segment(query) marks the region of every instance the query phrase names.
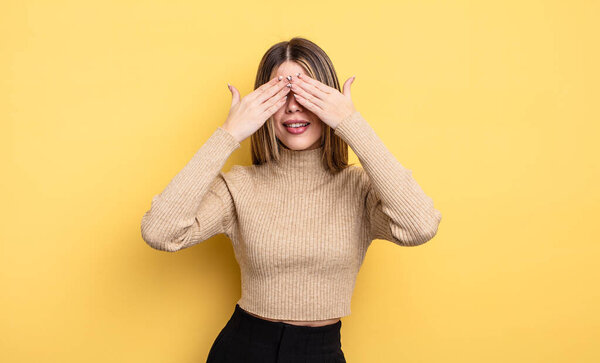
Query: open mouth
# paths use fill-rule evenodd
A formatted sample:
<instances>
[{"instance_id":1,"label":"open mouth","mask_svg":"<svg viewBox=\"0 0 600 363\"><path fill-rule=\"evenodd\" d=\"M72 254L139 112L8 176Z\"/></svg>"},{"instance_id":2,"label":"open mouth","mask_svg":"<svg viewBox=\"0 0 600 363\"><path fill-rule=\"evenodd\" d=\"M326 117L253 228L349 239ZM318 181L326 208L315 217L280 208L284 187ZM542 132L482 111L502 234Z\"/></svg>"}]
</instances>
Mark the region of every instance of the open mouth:
<instances>
[{"instance_id":1,"label":"open mouth","mask_svg":"<svg viewBox=\"0 0 600 363\"><path fill-rule=\"evenodd\" d=\"M307 122L300 122L296 123L292 123L284 124L285 127L290 128L296 128L305 127L309 125L311 123Z\"/></svg>"},{"instance_id":2,"label":"open mouth","mask_svg":"<svg viewBox=\"0 0 600 363\"><path fill-rule=\"evenodd\" d=\"M310 122L298 121L299 122L292 121L294 122L288 122L284 124L283 125L288 133L297 135L302 133L307 130L310 124Z\"/></svg>"}]
</instances>

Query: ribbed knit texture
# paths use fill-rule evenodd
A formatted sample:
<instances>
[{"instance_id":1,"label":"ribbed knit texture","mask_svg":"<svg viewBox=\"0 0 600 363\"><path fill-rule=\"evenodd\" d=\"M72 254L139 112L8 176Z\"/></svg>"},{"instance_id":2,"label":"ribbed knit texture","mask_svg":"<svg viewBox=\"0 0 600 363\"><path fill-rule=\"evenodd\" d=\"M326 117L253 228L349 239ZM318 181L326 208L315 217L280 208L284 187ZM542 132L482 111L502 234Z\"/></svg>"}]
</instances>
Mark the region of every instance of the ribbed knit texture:
<instances>
[{"instance_id":1,"label":"ribbed knit texture","mask_svg":"<svg viewBox=\"0 0 600 363\"><path fill-rule=\"evenodd\" d=\"M267 318L291 320L323 320L351 315L350 304L357 275L369 246L374 239L383 239L402 246L415 246L425 243L436 234L442 215L413 178L412 173L398 162L358 111L339 122L334 132L351 146L362 166L352 166L336 174L331 174L321 161L323 148L296 151L280 147L281 159L261 165L234 166L225 174L221 169L228 158L240 145L227 130L219 127L161 193L153 197L150 209L143 216L141 226L142 237L153 248L166 251L176 251L192 246L220 233L226 234L231 240L241 272L242 286L241 297L237 303L245 310Z\"/></svg>"}]
</instances>

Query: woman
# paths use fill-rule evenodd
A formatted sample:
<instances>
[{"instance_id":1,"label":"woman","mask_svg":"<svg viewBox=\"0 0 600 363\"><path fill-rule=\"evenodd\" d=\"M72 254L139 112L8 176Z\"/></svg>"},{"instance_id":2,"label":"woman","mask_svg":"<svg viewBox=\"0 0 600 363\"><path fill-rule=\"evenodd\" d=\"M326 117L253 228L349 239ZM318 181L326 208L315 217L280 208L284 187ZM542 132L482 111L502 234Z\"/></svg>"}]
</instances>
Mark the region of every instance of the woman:
<instances>
[{"instance_id":1,"label":"woman","mask_svg":"<svg viewBox=\"0 0 600 363\"><path fill-rule=\"evenodd\" d=\"M345 362L340 340L341 318L350 314L350 302L357 274L372 239L383 239L401 246L415 246L430 240L437 232L442 215L412 177L412 172L400 164L353 105L349 88L355 77L346 80L341 94L333 65L322 49L306 39L295 38L270 47L260 63L254 91L242 99L238 90L231 85L232 101L228 117L222 126L218 127L188 163L152 201L151 207L142 218L142 236L151 247L166 251L176 251L192 246L220 233L230 237L241 270L242 292L231 317L212 345L207 362ZM253 165L234 166L226 173L220 171L229 156L250 136ZM348 165L348 145L357 154L362 166Z\"/></svg>"}]
</instances>

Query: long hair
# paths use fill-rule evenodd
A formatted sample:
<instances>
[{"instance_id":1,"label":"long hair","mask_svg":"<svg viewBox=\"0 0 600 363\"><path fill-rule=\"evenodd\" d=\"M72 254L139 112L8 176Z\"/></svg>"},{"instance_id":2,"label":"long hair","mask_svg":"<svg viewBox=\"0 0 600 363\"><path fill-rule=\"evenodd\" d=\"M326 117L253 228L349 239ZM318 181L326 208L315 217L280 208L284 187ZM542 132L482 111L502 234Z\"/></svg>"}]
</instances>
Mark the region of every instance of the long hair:
<instances>
[{"instance_id":1,"label":"long hair","mask_svg":"<svg viewBox=\"0 0 600 363\"><path fill-rule=\"evenodd\" d=\"M330 59L324 51L314 43L304 38L295 37L290 40L277 43L267 50L260 62L257 73L254 88L255 90L265 83L269 82L278 66L287 61L293 61L300 65L309 76L341 92L336 72ZM261 128L251 135L251 144L252 164L259 165L274 160L279 160L280 141L276 137L273 117L270 117ZM348 167L348 144L338 136L334 134L334 130L323 122L321 141L323 148L322 160L325 168L332 173L336 173Z\"/></svg>"}]
</instances>

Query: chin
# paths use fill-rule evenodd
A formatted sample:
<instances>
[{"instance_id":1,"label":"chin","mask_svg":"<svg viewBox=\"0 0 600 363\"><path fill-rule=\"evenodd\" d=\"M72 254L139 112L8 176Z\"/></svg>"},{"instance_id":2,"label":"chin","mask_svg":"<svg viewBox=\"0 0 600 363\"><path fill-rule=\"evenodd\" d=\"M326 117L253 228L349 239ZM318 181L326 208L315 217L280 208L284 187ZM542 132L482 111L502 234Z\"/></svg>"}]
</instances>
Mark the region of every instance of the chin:
<instances>
[{"instance_id":1,"label":"chin","mask_svg":"<svg viewBox=\"0 0 600 363\"><path fill-rule=\"evenodd\" d=\"M308 138L301 140L297 139L295 140L288 138L280 138L281 143L282 143L287 147L290 149L295 150L302 150L307 149L311 147L316 143L320 142L320 136L319 134L317 138Z\"/></svg>"}]
</instances>

